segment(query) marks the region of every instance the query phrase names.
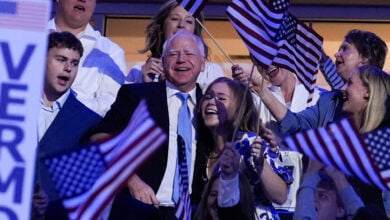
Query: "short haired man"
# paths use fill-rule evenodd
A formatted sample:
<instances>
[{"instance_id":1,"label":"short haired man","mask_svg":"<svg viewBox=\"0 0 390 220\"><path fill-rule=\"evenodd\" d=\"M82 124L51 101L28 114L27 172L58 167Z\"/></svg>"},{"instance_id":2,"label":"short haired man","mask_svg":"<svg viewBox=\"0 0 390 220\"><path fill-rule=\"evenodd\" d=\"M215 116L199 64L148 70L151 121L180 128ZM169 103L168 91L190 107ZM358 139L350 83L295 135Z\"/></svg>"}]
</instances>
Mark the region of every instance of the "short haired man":
<instances>
[{"instance_id":1,"label":"short haired man","mask_svg":"<svg viewBox=\"0 0 390 220\"><path fill-rule=\"evenodd\" d=\"M72 86L79 100L85 105L102 116L106 113L115 99L120 86L124 83L127 70L125 55L123 49L106 37L102 36L100 32L93 29L89 22L90 21L96 5L96 0L56 0L57 5L55 17L49 21L48 27L50 31L68 31L75 35L82 43L84 50L84 56L81 57L77 76Z\"/></svg>"},{"instance_id":2,"label":"short haired man","mask_svg":"<svg viewBox=\"0 0 390 220\"><path fill-rule=\"evenodd\" d=\"M203 132L207 130L200 122L196 123L198 116L195 110L196 103L201 97L201 89L196 83L197 77L204 67L205 60L204 45L199 37L187 31L180 31L166 40L164 45L162 59L166 80L158 83L129 84L121 87L116 100L98 127L97 133L91 139L98 139L104 137L108 134L113 134L123 129L129 121L132 114L141 99L146 99L150 113L158 125L168 134L168 140L142 165L136 175L132 176L128 183L129 190L134 198L143 203L150 204L150 208L158 211L152 206L159 207L158 212L161 219L175 219L174 212L175 203L172 198L173 194L173 184L178 154L178 134L177 130L179 121L178 114L181 103L178 93L187 93L190 97L188 103L192 120L192 141L191 148L192 156L189 177L189 189L194 203L198 203L200 198L195 197L200 195L204 184L205 166L206 150L200 142L207 140ZM135 208L132 214L134 219L148 219Z\"/></svg>"},{"instance_id":3,"label":"short haired man","mask_svg":"<svg viewBox=\"0 0 390 220\"><path fill-rule=\"evenodd\" d=\"M83 48L81 42L72 34L68 32L54 32L49 35L49 42L46 65L46 70L38 124L39 125L38 132L39 138L36 177L36 181L38 188L48 195L49 205L46 210L45 219L66 219L66 212L62 206L55 188L51 181L49 173L47 169L40 158L48 157L62 152L78 148L83 140L87 140L83 137L89 129L94 126L101 120L100 116L78 101L70 88L77 74L78 67L80 58L83 53Z\"/></svg>"}]
</instances>

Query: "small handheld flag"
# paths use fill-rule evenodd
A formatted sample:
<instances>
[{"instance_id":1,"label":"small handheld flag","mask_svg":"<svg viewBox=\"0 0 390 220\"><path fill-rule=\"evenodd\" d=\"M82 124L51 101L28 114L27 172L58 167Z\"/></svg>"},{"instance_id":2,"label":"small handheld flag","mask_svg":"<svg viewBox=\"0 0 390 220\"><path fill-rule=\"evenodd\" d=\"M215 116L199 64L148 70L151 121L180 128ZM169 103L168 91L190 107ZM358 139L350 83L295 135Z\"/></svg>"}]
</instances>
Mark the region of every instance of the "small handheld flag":
<instances>
[{"instance_id":1,"label":"small handheld flag","mask_svg":"<svg viewBox=\"0 0 390 220\"><path fill-rule=\"evenodd\" d=\"M166 137L161 128L157 127L155 123L149 115L145 101L142 100L133 115L127 127L118 135L112 139L100 144L92 144L77 151L45 159L44 162L48 169L52 179L63 201L63 205L68 211L68 215L70 219L97 219L100 214L114 197L116 192L126 183L129 178L142 163L165 141Z\"/></svg>"}]
</instances>

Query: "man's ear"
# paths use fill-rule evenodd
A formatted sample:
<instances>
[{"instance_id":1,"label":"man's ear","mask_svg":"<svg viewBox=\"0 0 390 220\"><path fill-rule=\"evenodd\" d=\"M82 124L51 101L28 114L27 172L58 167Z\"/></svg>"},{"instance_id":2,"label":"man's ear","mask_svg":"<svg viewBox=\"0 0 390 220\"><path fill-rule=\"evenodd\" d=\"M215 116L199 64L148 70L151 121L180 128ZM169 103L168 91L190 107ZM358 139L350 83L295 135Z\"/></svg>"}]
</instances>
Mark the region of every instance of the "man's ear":
<instances>
[{"instance_id":1,"label":"man's ear","mask_svg":"<svg viewBox=\"0 0 390 220\"><path fill-rule=\"evenodd\" d=\"M207 60L204 56L203 59L201 70L203 72L205 69L205 67Z\"/></svg>"}]
</instances>

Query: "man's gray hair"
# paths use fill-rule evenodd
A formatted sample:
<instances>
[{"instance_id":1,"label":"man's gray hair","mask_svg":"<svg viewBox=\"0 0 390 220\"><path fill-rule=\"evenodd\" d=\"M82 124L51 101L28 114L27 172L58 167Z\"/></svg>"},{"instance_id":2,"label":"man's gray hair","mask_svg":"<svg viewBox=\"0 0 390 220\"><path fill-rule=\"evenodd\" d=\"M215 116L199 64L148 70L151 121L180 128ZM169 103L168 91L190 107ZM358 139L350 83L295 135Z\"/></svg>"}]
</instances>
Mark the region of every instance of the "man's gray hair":
<instances>
[{"instance_id":1,"label":"man's gray hair","mask_svg":"<svg viewBox=\"0 0 390 220\"><path fill-rule=\"evenodd\" d=\"M202 39L198 36L186 30L180 30L174 34L167 39L164 43L163 46L162 57L164 57L166 55L167 51L166 52L168 45L170 45L172 41L173 40L178 37L185 38L192 38L197 44L200 52L203 57L205 57L205 45Z\"/></svg>"}]
</instances>

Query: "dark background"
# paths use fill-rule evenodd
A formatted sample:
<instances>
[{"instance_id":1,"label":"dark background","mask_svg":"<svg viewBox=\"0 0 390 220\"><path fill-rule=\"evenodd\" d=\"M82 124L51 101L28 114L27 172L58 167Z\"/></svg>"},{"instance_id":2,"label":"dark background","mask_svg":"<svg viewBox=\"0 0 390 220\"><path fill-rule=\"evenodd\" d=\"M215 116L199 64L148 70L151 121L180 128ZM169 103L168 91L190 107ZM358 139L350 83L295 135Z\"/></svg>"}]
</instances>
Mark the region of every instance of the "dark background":
<instances>
[{"instance_id":1,"label":"dark background","mask_svg":"<svg viewBox=\"0 0 390 220\"><path fill-rule=\"evenodd\" d=\"M305 4L308 5L390 5L390 1L388 0L291 0L292 4L295 5ZM165 2L165 0L99 0L97 1L104 2ZM208 0L209 3L220 3L227 4L231 2L231 0Z\"/></svg>"}]
</instances>

